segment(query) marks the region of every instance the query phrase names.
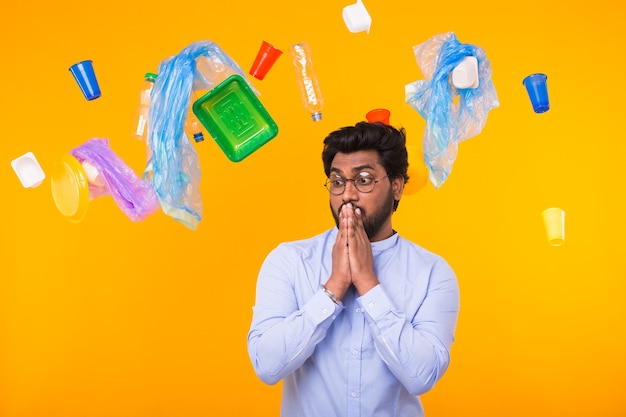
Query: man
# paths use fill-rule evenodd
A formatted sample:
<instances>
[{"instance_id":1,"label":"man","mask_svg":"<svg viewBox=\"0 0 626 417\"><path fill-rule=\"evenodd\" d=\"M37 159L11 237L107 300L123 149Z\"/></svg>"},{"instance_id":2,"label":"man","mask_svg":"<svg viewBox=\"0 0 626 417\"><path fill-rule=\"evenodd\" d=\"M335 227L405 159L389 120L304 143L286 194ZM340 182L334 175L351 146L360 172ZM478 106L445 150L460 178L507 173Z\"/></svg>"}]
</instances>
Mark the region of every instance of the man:
<instances>
[{"instance_id":1,"label":"man","mask_svg":"<svg viewBox=\"0 0 626 417\"><path fill-rule=\"evenodd\" d=\"M268 385L283 380L282 417L331 417L424 416L419 396L431 389L448 367L459 307L458 285L454 272L442 258L401 237L392 227L391 218L401 198L408 168L405 132L384 124L362 122L333 132L325 139L322 156L330 197L330 207L337 227L309 239L281 244L268 255L260 271L251 327L248 337L248 350L255 372Z\"/></svg>"}]
</instances>

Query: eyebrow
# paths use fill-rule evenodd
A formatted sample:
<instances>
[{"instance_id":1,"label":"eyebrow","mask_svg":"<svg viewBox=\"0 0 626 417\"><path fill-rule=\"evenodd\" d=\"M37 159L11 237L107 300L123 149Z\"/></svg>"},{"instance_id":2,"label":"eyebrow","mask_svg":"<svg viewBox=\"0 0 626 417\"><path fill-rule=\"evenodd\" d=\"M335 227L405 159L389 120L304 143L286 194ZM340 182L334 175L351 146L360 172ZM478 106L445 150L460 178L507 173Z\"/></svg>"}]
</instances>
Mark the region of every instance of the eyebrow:
<instances>
[{"instance_id":1,"label":"eyebrow","mask_svg":"<svg viewBox=\"0 0 626 417\"><path fill-rule=\"evenodd\" d=\"M352 172L357 173L367 169L377 170L374 167L368 164L363 164L365 165L362 165L352 168ZM335 167L334 167L330 169L331 174L332 173L340 173L343 171L339 169Z\"/></svg>"}]
</instances>

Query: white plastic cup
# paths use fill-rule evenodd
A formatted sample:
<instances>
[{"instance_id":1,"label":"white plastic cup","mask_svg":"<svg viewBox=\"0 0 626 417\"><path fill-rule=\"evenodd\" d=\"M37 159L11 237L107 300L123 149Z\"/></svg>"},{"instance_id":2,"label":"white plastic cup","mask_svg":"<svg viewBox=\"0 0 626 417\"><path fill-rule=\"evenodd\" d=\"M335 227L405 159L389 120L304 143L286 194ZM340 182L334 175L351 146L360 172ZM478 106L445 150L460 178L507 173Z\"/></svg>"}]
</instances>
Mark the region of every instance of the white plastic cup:
<instances>
[{"instance_id":1,"label":"white plastic cup","mask_svg":"<svg viewBox=\"0 0 626 417\"><path fill-rule=\"evenodd\" d=\"M565 212L561 208L553 207L544 210L542 214L549 244L553 246L559 246L564 243L565 233Z\"/></svg>"},{"instance_id":2,"label":"white plastic cup","mask_svg":"<svg viewBox=\"0 0 626 417\"><path fill-rule=\"evenodd\" d=\"M372 21L371 17L361 0L357 0L356 4L345 6L342 13L343 19L349 31L355 33L366 31L369 35L369 32Z\"/></svg>"}]
</instances>

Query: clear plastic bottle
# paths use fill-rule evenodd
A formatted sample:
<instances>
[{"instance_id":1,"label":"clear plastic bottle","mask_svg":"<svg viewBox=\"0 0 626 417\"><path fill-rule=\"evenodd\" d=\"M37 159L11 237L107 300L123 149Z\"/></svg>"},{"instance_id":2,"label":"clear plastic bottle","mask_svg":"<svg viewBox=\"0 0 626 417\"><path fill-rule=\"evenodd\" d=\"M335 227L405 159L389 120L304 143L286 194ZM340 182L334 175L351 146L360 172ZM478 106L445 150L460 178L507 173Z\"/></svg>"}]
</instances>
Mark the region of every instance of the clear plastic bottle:
<instances>
[{"instance_id":1,"label":"clear plastic bottle","mask_svg":"<svg viewBox=\"0 0 626 417\"><path fill-rule=\"evenodd\" d=\"M190 101L187 116L184 125L184 129L188 137L193 139L196 143L204 141L203 126L193 111L193 103L197 100L197 96L194 90L192 90L190 96Z\"/></svg>"},{"instance_id":2,"label":"clear plastic bottle","mask_svg":"<svg viewBox=\"0 0 626 417\"><path fill-rule=\"evenodd\" d=\"M139 140L145 141L148 129L148 119L150 104L150 94L157 76L156 74L149 72L145 74L140 93L140 101L134 117L132 136Z\"/></svg>"},{"instance_id":3,"label":"clear plastic bottle","mask_svg":"<svg viewBox=\"0 0 626 417\"><path fill-rule=\"evenodd\" d=\"M313 121L320 121L322 118L323 98L319 87L319 83L316 75L314 71L311 55L310 47L307 42L303 42L289 46L289 52L296 71L296 78L301 94L304 107L310 112Z\"/></svg>"}]
</instances>

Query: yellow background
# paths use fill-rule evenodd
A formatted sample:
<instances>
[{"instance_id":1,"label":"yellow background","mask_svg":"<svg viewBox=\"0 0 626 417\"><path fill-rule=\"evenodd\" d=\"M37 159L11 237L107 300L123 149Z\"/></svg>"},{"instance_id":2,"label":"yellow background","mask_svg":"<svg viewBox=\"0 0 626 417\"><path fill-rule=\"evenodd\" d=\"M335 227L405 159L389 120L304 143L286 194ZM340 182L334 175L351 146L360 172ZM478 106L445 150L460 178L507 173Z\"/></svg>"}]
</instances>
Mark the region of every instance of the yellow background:
<instances>
[{"instance_id":1,"label":"yellow background","mask_svg":"<svg viewBox=\"0 0 626 417\"><path fill-rule=\"evenodd\" d=\"M69 417L278 416L281 385L267 387L255 377L247 355L246 343L257 272L267 252L282 241L308 237L332 226L320 155L322 138L333 129L362 120L368 110L383 106L391 110L391 123L407 129L410 144L420 146L425 122L404 100L404 85L423 78L411 48L440 33L454 31L459 41L483 47L491 64L500 106L491 111L481 134L462 143L450 177L439 190L429 184L419 193L403 197L393 225L406 237L445 257L457 272L462 294L462 305L449 373L423 399L428 417L622 417L626 415L626 301L624 163L626 137L624 126L625 12L614 2L600 0L583 2L365 1L373 20L370 33L351 34L342 22L341 9L351 2L255 1L51 1L38 3L10 0L0 6L1 65L0 218L0 417ZM129 136L143 73L157 70L159 62L198 40L213 40L247 72L263 39L285 51L263 82L249 77L280 130L278 136L242 162L231 163L211 139L195 145L202 170L203 219L195 233L160 212L141 222L131 222L108 196L92 200L84 222L72 225L58 213L51 197L49 176L38 188L23 188L9 162L31 150L48 173L55 159L93 137L109 138L112 150L139 174L145 167L145 146ZM325 100L323 120L314 124L302 105L287 47L307 40ZM93 60L103 97L86 102L67 68L85 58ZM534 114L521 79L534 72L546 72L552 108L545 114ZM551 205L566 210L566 241L562 247L548 246L540 212Z\"/></svg>"}]
</instances>

